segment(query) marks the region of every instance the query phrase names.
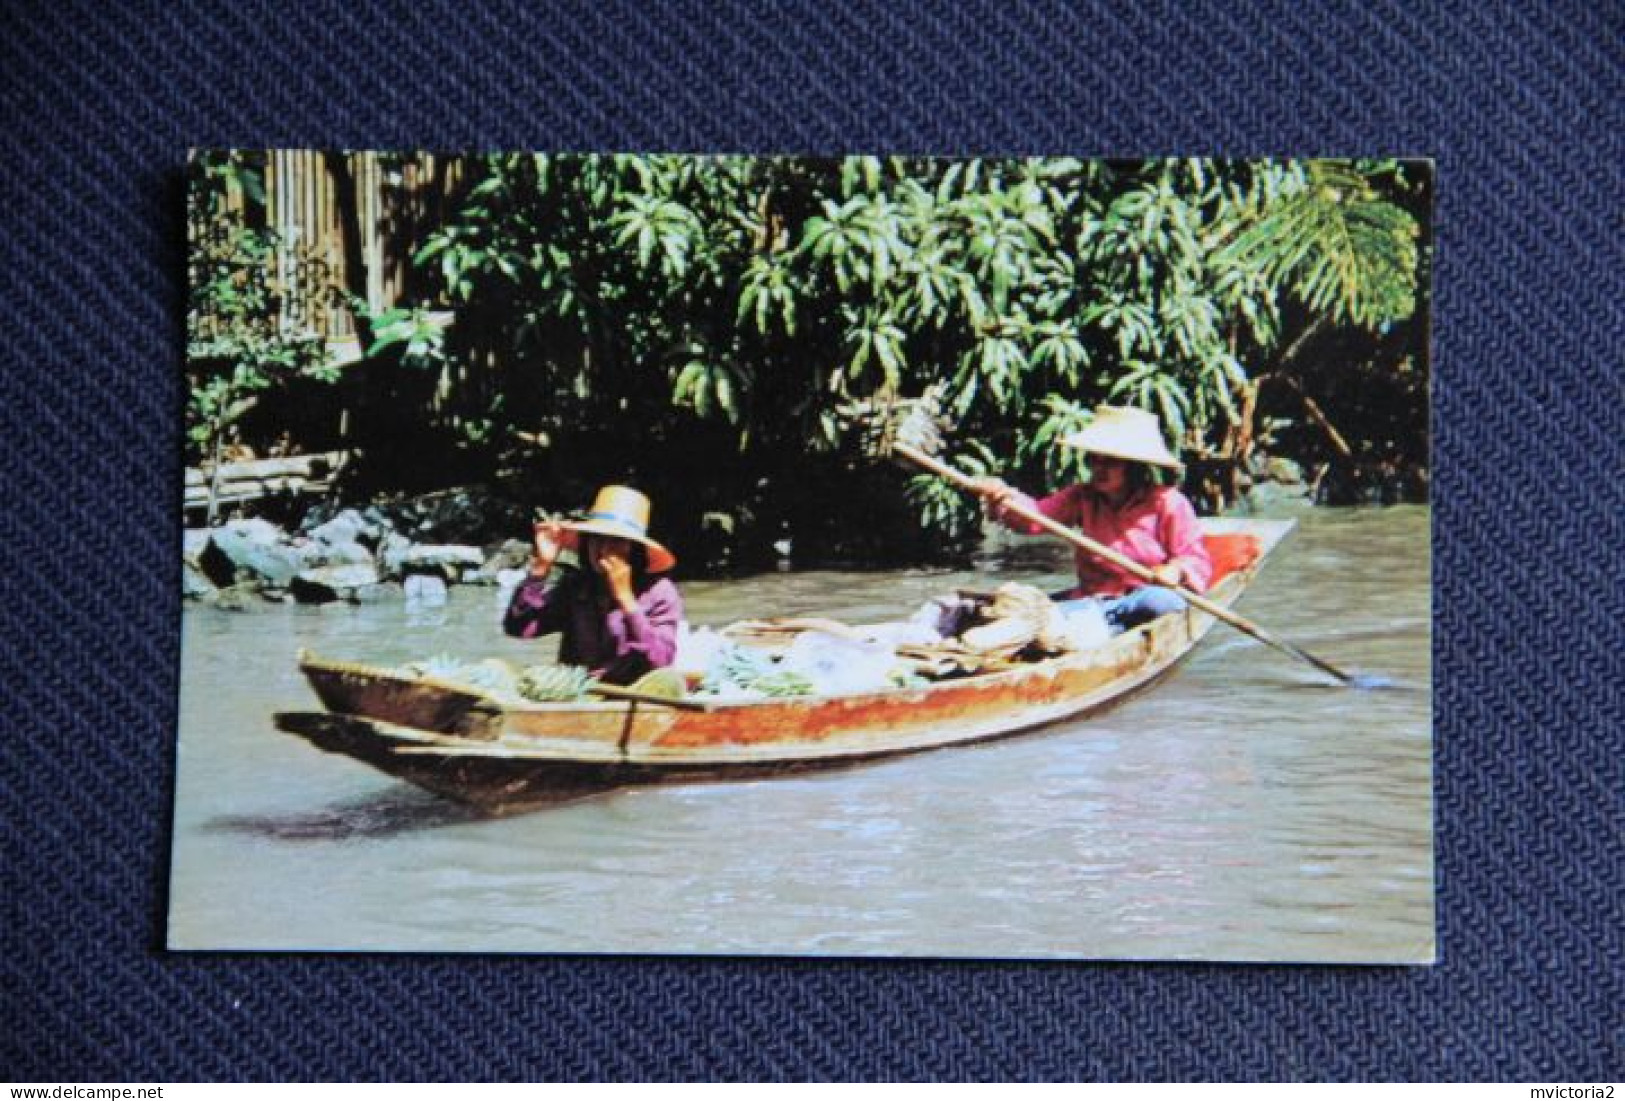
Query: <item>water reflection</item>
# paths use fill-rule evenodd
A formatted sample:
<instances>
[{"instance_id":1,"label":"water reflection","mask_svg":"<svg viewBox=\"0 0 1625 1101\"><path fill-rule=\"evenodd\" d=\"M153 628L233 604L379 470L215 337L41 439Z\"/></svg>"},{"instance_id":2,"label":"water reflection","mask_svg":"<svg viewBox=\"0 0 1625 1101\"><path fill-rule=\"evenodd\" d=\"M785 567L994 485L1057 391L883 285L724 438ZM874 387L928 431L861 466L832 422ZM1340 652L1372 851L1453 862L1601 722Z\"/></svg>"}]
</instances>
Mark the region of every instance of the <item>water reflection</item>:
<instances>
[{"instance_id":1,"label":"water reflection","mask_svg":"<svg viewBox=\"0 0 1625 1101\"><path fill-rule=\"evenodd\" d=\"M341 801L317 811L280 814L222 815L201 824L204 832L238 833L285 841L339 841L357 838L377 838L471 822L482 816L476 811L409 787L399 786L378 793Z\"/></svg>"},{"instance_id":2,"label":"water reflection","mask_svg":"<svg viewBox=\"0 0 1625 1101\"><path fill-rule=\"evenodd\" d=\"M441 652L546 661L551 646L504 638L496 593L458 588L443 607L286 608L240 616L193 609L186 613L171 943L185 947L841 954L1391 961L1429 958L1433 945L1427 511L1413 508L1311 514L1240 605L1241 613L1343 667L1393 678L1382 690L1352 691L1248 637L1220 627L1172 677L1102 716L1005 740L828 773L624 790L508 819L486 819L273 730L271 713L314 705L292 661L297 649L390 664ZM709 624L770 613L873 620L955 587L985 587L1010 576L1051 588L1065 577L1066 555L1024 550L1018 564L998 563L998 577L979 572L797 573L683 586L692 620Z\"/></svg>"}]
</instances>

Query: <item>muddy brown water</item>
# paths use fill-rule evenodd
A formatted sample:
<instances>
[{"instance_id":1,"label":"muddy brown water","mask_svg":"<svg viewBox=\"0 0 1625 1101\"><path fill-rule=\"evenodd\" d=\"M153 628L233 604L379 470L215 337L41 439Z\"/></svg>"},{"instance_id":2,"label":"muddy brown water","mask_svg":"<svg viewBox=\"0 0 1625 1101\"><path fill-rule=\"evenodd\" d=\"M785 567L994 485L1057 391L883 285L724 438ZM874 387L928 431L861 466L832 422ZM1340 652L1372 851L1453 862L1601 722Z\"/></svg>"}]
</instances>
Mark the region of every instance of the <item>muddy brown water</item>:
<instances>
[{"instance_id":1,"label":"muddy brown water","mask_svg":"<svg viewBox=\"0 0 1625 1101\"><path fill-rule=\"evenodd\" d=\"M868 955L1399 962L1433 956L1428 510L1413 507L1306 511L1238 610L1335 663L1394 679L1390 689L1351 691L1221 625L1168 679L1106 714L993 743L937 751L856 768L767 780L632 788L507 819L486 819L275 730L272 712L317 708L295 665L296 650L386 664L442 653L544 661L551 646L503 638L495 589L456 589L446 606L282 607L244 615L191 606L185 613L169 943L175 948ZM714 624L772 613L876 621L947 589L1011 578L1059 588L1066 555L1044 564L1030 551L984 562L987 572L795 572L683 586L691 621Z\"/></svg>"}]
</instances>

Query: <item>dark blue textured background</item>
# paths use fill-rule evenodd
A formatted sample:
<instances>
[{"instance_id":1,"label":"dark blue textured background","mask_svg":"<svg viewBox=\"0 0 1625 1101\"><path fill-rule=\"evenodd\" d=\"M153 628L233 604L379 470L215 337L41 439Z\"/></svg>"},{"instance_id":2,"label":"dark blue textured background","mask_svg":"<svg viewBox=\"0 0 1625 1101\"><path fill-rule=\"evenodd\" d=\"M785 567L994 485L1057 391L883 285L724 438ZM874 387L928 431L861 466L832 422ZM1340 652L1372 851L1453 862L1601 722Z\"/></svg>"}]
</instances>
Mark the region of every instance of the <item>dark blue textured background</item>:
<instances>
[{"instance_id":1,"label":"dark blue textured background","mask_svg":"<svg viewBox=\"0 0 1625 1101\"><path fill-rule=\"evenodd\" d=\"M1619 0L1434 5L1398 0L1349 4L1031 5L998 0L926 7L746 3L228 4L11 0L0 17L4 261L0 265L0 402L6 452L3 599L4 1019L0 1079L683 1077L1508 1078L1575 1082L1621 1076L1622 587L1625 275L1625 11ZM841 152L1404 153L1439 159L1436 372L1437 735L1441 964L1431 969L591 959L166 955L162 952L177 698L182 236L179 172L189 145Z\"/></svg>"}]
</instances>

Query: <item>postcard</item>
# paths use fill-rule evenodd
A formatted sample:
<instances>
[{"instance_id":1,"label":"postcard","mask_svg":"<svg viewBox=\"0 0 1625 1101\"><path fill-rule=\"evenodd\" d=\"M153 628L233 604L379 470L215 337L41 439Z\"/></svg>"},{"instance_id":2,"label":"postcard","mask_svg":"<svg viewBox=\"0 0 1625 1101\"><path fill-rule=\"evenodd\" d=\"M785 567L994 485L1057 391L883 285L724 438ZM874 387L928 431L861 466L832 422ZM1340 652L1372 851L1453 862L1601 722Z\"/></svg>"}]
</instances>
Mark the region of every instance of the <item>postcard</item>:
<instances>
[{"instance_id":1,"label":"postcard","mask_svg":"<svg viewBox=\"0 0 1625 1101\"><path fill-rule=\"evenodd\" d=\"M1420 964L1435 959L1432 811L1429 378L1434 166L1423 160L700 155L197 150L189 161L183 654L168 945L178 950L585 953Z\"/></svg>"}]
</instances>

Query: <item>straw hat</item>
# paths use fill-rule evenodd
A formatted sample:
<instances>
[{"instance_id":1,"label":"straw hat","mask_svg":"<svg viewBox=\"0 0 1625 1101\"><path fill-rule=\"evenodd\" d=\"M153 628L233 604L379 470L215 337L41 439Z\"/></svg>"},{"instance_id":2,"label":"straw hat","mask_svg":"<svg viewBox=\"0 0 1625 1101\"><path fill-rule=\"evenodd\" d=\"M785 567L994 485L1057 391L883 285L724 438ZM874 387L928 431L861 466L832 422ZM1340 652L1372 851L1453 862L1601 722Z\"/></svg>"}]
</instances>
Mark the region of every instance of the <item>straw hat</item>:
<instances>
[{"instance_id":1,"label":"straw hat","mask_svg":"<svg viewBox=\"0 0 1625 1101\"><path fill-rule=\"evenodd\" d=\"M647 530L651 505L648 496L628 487L611 485L599 490L590 508L580 520L565 522L563 526L576 532L623 538L639 543L648 550L648 572L659 573L671 569L676 561L674 555L661 544L648 537Z\"/></svg>"},{"instance_id":2,"label":"straw hat","mask_svg":"<svg viewBox=\"0 0 1625 1101\"><path fill-rule=\"evenodd\" d=\"M1157 416L1138 408L1102 406L1095 410L1093 419L1087 427L1062 439L1062 444L1088 452L1178 470L1181 464L1165 444Z\"/></svg>"}]
</instances>

